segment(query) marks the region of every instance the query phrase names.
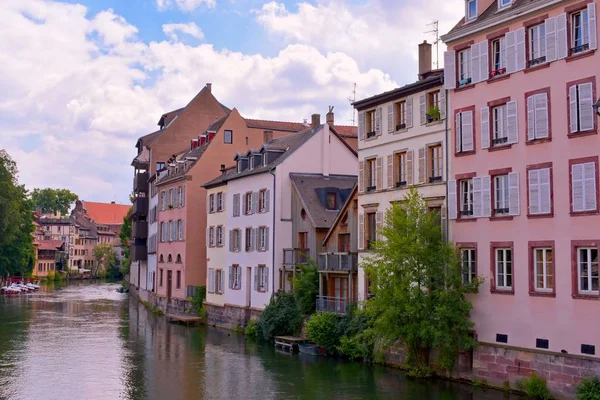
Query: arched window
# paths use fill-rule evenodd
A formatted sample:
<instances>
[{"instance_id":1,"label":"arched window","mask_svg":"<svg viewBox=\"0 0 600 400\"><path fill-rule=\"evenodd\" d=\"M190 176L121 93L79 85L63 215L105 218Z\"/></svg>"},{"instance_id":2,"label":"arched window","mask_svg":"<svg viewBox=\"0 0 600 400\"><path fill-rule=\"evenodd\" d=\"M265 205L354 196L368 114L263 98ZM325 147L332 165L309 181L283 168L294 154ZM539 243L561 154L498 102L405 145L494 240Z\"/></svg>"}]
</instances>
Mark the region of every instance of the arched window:
<instances>
[{"instance_id":1,"label":"arched window","mask_svg":"<svg viewBox=\"0 0 600 400\"><path fill-rule=\"evenodd\" d=\"M182 263L182 259L180 254L177 254L176 259L176 263L180 264Z\"/></svg>"},{"instance_id":2,"label":"arched window","mask_svg":"<svg viewBox=\"0 0 600 400\"><path fill-rule=\"evenodd\" d=\"M172 257L172 255L170 254L169 253L168 258L167 262L169 263L172 263L173 262Z\"/></svg>"},{"instance_id":3,"label":"arched window","mask_svg":"<svg viewBox=\"0 0 600 400\"><path fill-rule=\"evenodd\" d=\"M159 262L162 263L164 263L164 256L161 254L159 258Z\"/></svg>"}]
</instances>

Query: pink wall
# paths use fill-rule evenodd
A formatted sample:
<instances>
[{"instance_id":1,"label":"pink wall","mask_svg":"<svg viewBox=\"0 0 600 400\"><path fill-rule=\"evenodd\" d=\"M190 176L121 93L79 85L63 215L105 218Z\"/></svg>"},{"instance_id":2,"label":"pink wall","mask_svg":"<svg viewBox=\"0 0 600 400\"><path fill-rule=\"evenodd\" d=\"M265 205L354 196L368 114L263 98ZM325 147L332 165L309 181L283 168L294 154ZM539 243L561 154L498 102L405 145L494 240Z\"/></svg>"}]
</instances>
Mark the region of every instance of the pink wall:
<instances>
[{"instance_id":1,"label":"pink wall","mask_svg":"<svg viewBox=\"0 0 600 400\"><path fill-rule=\"evenodd\" d=\"M475 106L474 127L476 154L452 158L451 179L460 174L476 172L477 176L489 175L489 170L507 168L520 173L520 215L510 220L492 220L488 218L478 218L472 222L452 222L451 227L452 242L477 242L477 273L486 279L478 294L473 295L474 309L472 313L479 341L495 343L497 333L508 334L508 345L535 348L537 338L549 339L549 351L565 350L571 354L581 354L581 344L596 345L596 356L600 355L600 319L598 315L600 302L588 299L573 299L572 294L572 240L595 240L600 247L600 215L570 216L569 159L598 156L600 145L600 137L596 134L572 138L568 137L568 102L566 82L594 76L596 87L594 101L598 98L598 74L600 70L600 55L597 51L590 56L574 60L560 60L552 62L547 68L513 73L506 79L495 82L482 82L469 89L451 92L452 110ZM518 101L519 142L508 149L497 151L482 150L481 145L480 108L486 106L488 102L505 97ZM554 241L555 297L537 297L529 294L529 252L528 245L529 241ZM527 213L527 165L552 162L553 216L542 218L528 218ZM551 141L530 145L526 144L526 109L525 92L550 87L551 127ZM513 241L514 294L493 294L490 290L490 242L502 242ZM553 16L564 12L569 2L564 2L558 7L514 20L510 25L511 31L521 28L524 21L546 14ZM472 40L476 43L486 39L486 35L506 27L499 26L463 40ZM450 49L461 44L461 40L447 44ZM455 148L453 131L450 148ZM454 128L454 112L451 112L452 124ZM596 117L596 133L599 121Z\"/></svg>"}]
</instances>

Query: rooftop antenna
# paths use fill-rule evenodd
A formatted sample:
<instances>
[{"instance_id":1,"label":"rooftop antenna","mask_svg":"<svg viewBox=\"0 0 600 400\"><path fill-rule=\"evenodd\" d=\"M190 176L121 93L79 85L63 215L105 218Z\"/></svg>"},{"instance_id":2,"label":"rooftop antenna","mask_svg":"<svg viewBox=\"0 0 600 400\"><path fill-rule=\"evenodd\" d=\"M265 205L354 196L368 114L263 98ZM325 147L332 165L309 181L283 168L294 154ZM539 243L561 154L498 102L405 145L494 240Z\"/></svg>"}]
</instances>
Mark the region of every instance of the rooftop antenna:
<instances>
[{"instance_id":1,"label":"rooftop antenna","mask_svg":"<svg viewBox=\"0 0 600 400\"><path fill-rule=\"evenodd\" d=\"M433 43L436 47L436 60L434 63L436 69L440 68L439 67L439 44L440 40L439 35L439 26L438 28L439 20L434 20L432 23L425 25L433 28L429 31L423 32L426 33L433 33L435 36L435 40Z\"/></svg>"},{"instance_id":2,"label":"rooftop antenna","mask_svg":"<svg viewBox=\"0 0 600 400\"><path fill-rule=\"evenodd\" d=\"M355 102L356 100L356 83L354 83L353 86L352 96L350 96L347 98L348 100L351 104ZM352 107L352 117L351 122L352 120L352 126L355 126L355 116L354 107Z\"/></svg>"}]
</instances>

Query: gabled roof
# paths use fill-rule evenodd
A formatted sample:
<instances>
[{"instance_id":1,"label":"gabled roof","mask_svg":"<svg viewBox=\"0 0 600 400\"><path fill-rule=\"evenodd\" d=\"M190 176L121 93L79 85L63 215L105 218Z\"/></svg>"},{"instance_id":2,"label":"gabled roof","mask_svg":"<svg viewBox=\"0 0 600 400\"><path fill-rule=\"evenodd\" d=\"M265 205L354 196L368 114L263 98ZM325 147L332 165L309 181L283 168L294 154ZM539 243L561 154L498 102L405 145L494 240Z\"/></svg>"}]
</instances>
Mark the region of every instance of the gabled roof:
<instances>
[{"instance_id":1,"label":"gabled roof","mask_svg":"<svg viewBox=\"0 0 600 400\"><path fill-rule=\"evenodd\" d=\"M336 125L332 126L336 132L342 137L357 137L358 135L358 127L354 126Z\"/></svg>"},{"instance_id":2,"label":"gabled roof","mask_svg":"<svg viewBox=\"0 0 600 400\"><path fill-rule=\"evenodd\" d=\"M61 248L64 244L64 242L60 240L35 240L33 244L37 246L38 250L56 250Z\"/></svg>"},{"instance_id":3,"label":"gabled roof","mask_svg":"<svg viewBox=\"0 0 600 400\"><path fill-rule=\"evenodd\" d=\"M331 175L326 177L321 174L301 174L291 173L290 178L300 200L314 227L318 229L329 229L332 225L337 217L341 205L345 204L357 182L357 176L339 175ZM326 209L327 193L335 193L338 209L334 210Z\"/></svg>"},{"instance_id":4,"label":"gabled roof","mask_svg":"<svg viewBox=\"0 0 600 400\"><path fill-rule=\"evenodd\" d=\"M165 126L169 124L185 107L183 107L163 114L159 120L158 125L164 125Z\"/></svg>"},{"instance_id":5,"label":"gabled roof","mask_svg":"<svg viewBox=\"0 0 600 400\"><path fill-rule=\"evenodd\" d=\"M281 131L296 132L307 129L310 126L303 123L290 122L250 119L244 118L245 121L248 128Z\"/></svg>"},{"instance_id":6,"label":"gabled roof","mask_svg":"<svg viewBox=\"0 0 600 400\"><path fill-rule=\"evenodd\" d=\"M114 224L117 225L123 224L124 219L128 213L131 206L126 204L105 203L84 201L83 206L86 211L86 216L97 224L108 225Z\"/></svg>"},{"instance_id":7,"label":"gabled roof","mask_svg":"<svg viewBox=\"0 0 600 400\"><path fill-rule=\"evenodd\" d=\"M325 246L327 242L336 228L339 224L344 214L348 212L349 207L352 202L357 196L357 189L359 185L355 184L352 190L345 203L337 215L334 221L325 237L322 242L322 245Z\"/></svg>"}]
</instances>

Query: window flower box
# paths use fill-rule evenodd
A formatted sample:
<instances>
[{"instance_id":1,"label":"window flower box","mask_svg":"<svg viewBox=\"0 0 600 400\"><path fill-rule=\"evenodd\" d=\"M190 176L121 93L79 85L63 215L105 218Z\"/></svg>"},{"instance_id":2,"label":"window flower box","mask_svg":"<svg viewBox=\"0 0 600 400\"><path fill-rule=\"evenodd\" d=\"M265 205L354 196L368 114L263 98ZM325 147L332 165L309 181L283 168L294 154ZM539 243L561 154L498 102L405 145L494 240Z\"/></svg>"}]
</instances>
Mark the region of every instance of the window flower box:
<instances>
[{"instance_id":1,"label":"window flower box","mask_svg":"<svg viewBox=\"0 0 600 400\"><path fill-rule=\"evenodd\" d=\"M407 182L405 181L398 181L400 182L396 182L395 187L400 188L398 187L403 187L407 185Z\"/></svg>"},{"instance_id":2,"label":"window flower box","mask_svg":"<svg viewBox=\"0 0 600 400\"><path fill-rule=\"evenodd\" d=\"M406 128L406 124L405 123L401 123L401 124L396 125L396 131L398 131Z\"/></svg>"},{"instance_id":3,"label":"window flower box","mask_svg":"<svg viewBox=\"0 0 600 400\"><path fill-rule=\"evenodd\" d=\"M374 131L370 131L372 132L367 132L366 136L367 138L371 138L376 136L376 132Z\"/></svg>"}]
</instances>

